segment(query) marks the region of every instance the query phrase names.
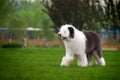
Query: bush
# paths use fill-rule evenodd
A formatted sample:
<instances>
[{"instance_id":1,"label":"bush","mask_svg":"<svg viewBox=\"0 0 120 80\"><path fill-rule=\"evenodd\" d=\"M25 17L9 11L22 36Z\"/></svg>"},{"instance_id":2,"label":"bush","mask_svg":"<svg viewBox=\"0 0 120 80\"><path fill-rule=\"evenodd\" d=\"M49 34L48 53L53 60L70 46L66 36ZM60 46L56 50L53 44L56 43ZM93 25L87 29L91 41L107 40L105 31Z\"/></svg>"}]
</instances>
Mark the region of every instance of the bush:
<instances>
[{"instance_id":1,"label":"bush","mask_svg":"<svg viewBox=\"0 0 120 80\"><path fill-rule=\"evenodd\" d=\"M0 47L5 48L21 48L22 46L22 44L16 43L5 43L7 44L2 44L2 46Z\"/></svg>"},{"instance_id":2,"label":"bush","mask_svg":"<svg viewBox=\"0 0 120 80\"><path fill-rule=\"evenodd\" d=\"M0 42L0 49L2 45Z\"/></svg>"}]
</instances>

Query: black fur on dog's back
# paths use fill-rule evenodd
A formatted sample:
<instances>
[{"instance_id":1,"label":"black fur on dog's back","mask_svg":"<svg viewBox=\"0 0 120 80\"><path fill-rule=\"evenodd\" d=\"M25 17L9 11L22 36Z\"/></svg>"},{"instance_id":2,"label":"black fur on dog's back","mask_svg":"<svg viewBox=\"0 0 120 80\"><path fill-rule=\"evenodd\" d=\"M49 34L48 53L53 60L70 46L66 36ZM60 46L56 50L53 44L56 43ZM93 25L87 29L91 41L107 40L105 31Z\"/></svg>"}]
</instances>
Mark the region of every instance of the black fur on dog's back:
<instances>
[{"instance_id":1,"label":"black fur on dog's back","mask_svg":"<svg viewBox=\"0 0 120 80\"><path fill-rule=\"evenodd\" d=\"M86 31L82 32L84 33L87 39L86 44L86 50L87 56L92 55L92 54L95 50L100 58L102 57L101 41L100 38L98 34L92 31Z\"/></svg>"}]
</instances>

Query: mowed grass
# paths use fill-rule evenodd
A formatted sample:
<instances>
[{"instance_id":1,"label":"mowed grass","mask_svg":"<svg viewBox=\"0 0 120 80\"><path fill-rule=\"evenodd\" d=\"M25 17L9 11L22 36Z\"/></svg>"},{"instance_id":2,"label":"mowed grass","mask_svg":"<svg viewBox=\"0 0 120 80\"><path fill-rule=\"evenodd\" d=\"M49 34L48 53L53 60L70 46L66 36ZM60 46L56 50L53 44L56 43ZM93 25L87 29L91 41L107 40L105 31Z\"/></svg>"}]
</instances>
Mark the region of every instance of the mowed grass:
<instances>
[{"instance_id":1,"label":"mowed grass","mask_svg":"<svg viewBox=\"0 0 120 80\"><path fill-rule=\"evenodd\" d=\"M106 61L106 65L105 67L97 66L94 61L94 63L93 66L89 67L78 67L77 64L77 59L74 60L70 67L60 67L61 58L62 58L65 52L66 51L62 48L31 48L27 49L0 49L0 80L120 80L120 52L118 51L103 51L103 54Z\"/></svg>"}]
</instances>

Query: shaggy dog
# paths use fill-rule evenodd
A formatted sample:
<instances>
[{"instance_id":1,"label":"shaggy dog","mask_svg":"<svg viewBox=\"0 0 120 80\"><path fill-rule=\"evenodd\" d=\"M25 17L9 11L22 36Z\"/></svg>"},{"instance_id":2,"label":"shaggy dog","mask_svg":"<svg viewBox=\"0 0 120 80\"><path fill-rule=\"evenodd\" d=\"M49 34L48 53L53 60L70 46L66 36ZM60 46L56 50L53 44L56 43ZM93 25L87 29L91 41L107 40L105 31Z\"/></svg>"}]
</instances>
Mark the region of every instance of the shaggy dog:
<instances>
[{"instance_id":1,"label":"shaggy dog","mask_svg":"<svg viewBox=\"0 0 120 80\"><path fill-rule=\"evenodd\" d=\"M100 38L95 32L89 31L84 32L80 31L73 26L71 25L66 24L66 25L61 26L60 30L58 34L59 36L63 41L66 49L66 53L64 57L63 57L60 65L63 66L69 66L74 59L75 56L77 56L78 60L78 66L91 66L92 64L92 56L93 56L96 62L96 64L103 66L105 66L105 61L103 57L102 58L102 54L101 43Z\"/></svg>"}]
</instances>

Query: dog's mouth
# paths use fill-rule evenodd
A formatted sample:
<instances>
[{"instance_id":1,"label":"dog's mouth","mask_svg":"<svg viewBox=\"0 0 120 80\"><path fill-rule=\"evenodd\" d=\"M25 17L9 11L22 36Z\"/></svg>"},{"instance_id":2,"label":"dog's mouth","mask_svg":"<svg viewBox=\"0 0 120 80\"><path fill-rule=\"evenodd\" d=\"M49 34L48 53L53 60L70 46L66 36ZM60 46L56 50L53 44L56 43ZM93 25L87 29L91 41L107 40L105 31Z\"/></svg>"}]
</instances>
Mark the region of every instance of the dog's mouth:
<instances>
[{"instance_id":1,"label":"dog's mouth","mask_svg":"<svg viewBox=\"0 0 120 80\"><path fill-rule=\"evenodd\" d=\"M65 37L59 36L60 39L63 40L67 39L67 37Z\"/></svg>"},{"instance_id":2,"label":"dog's mouth","mask_svg":"<svg viewBox=\"0 0 120 80\"><path fill-rule=\"evenodd\" d=\"M67 39L67 37L62 37L62 41L63 40Z\"/></svg>"},{"instance_id":3,"label":"dog's mouth","mask_svg":"<svg viewBox=\"0 0 120 80\"><path fill-rule=\"evenodd\" d=\"M68 37L64 37L60 35L58 37L62 40L68 39L66 38Z\"/></svg>"}]
</instances>

